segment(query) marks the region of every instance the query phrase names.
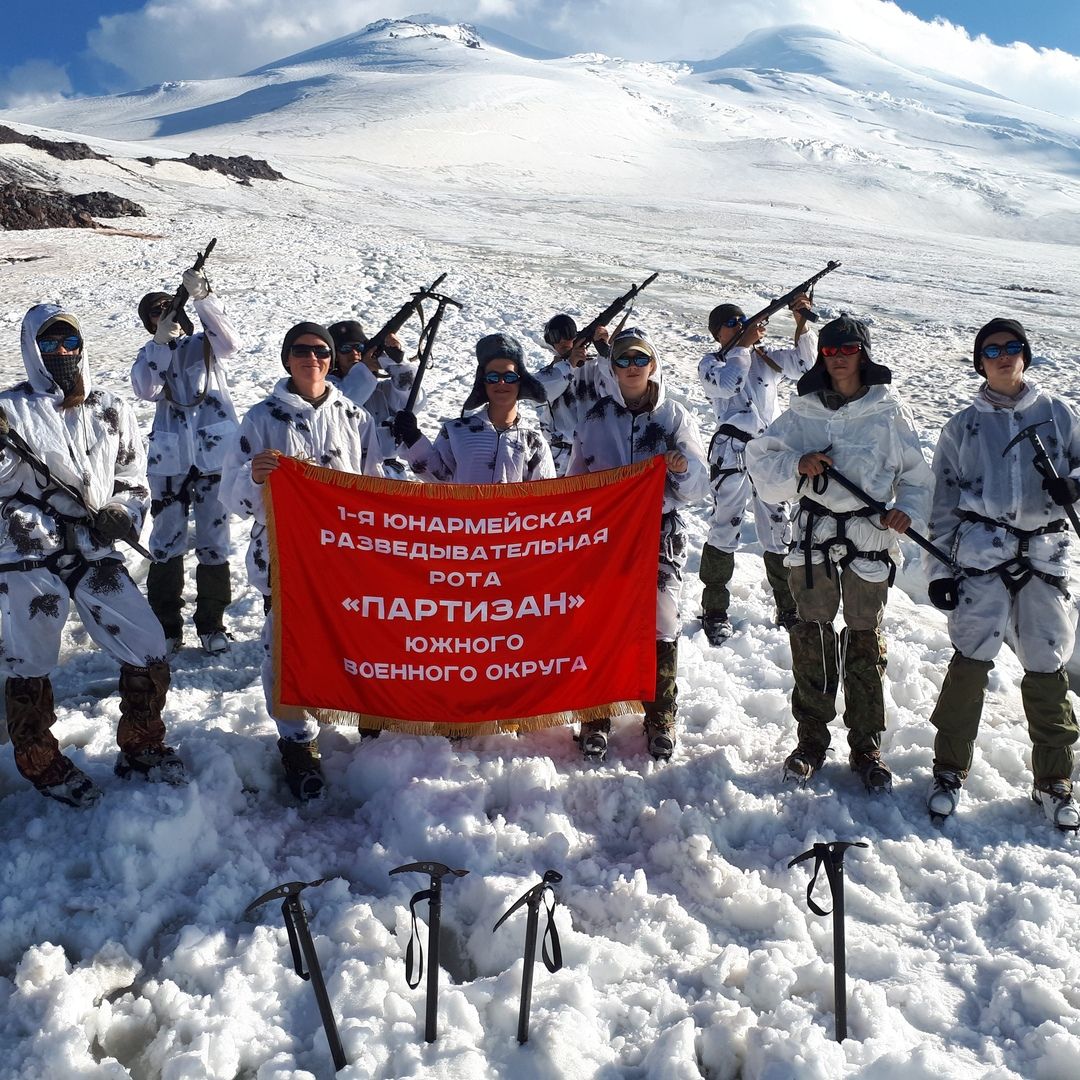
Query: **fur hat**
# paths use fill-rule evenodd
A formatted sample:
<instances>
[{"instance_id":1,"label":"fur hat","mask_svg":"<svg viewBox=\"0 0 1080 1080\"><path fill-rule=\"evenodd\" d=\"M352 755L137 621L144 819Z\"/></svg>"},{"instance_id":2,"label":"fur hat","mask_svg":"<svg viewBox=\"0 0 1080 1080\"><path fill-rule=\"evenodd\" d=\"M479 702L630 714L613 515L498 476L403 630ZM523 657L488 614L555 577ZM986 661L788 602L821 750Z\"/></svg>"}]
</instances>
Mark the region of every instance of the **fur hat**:
<instances>
[{"instance_id":1,"label":"fur hat","mask_svg":"<svg viewBox=\"0 0 1080 1080\"><path fill-rule=\"evenodd\" d=\"M1032 354L1029 342L1022 325L1016 320L1001 318L995 318L981 328L977 333L974 344L973 357L975 370L980 375L985 376L985 371L982 365L982 349L985 339L997 333L1009 333L1022 342L1023 346L1024 371L1030 366L1032 359Z\"/></svg>"},{"instance_id":2,"label":"fur hat","mask_svg":"<svg viewBox=\"0 0 1080 1080\"><path fill-rule=\"evenodd\" d=\"M745 313L739 306L729 303L722 303L714 308L710 313L708 319L708 326L710 333L715 336L723 325L731 318L740 318L745 320Z\"/></svg>"},{"instance_id":3,"label":"fur hat","mask_svg":"<svg viewBox=\"0 0 1080 1080\"><path fill-rule=\"evenodd\" d=\"M287 362L291 346L299 337L307 335L317 336L326 343L330 350L330 365L332 370L336 360L336 350L334 340L329 331L321 325L313 322L302 322L295 325L287 331L281 349L281 358L283 366L289 371Z\"/></svg>"},{"instance_id":4,"label":"fur hat","mask_svg":"<svg viewBox=\"0 0 1080 1080\"><path fill-rule=\"evenodd\" d=\"M871 340L869 328L865 322L844 314L823 326L819 332L817 360L813 368L799 379L796 392L801 396L831 388L831 383L821 351L823 347L837 347L850 342L859 342L863 355L860 370L862 383L867 386L889 384L892 380L891 371L886 366L872 362L871 356Z\"/></svg>"},{"instance_id":5,"label":"fur hat","mask_svg":"<svg viewBox=\"0 0 1080 1080\"><path fill-rule=\"evenodd\" d=\"M173 301L173 295L162 292L150 292L143 296L138 305L138 315L145 329L151 334L155 334L155 328L150 321L149 313L150 309L163 302L169 304ZM177 321L185 335L191 335L194 331L193 325L185 310L181 309L178 314Z\"/></svg>"},{"instance_id":6,"label":"fur hat","mask_svg":"<svg viewBox=\"0 0 1080 1080\"><path fill-rule=\"evenodd\" d=\"M517 340L507 334L498 333L485 336L478 341L475 348L478 364L473 386L462 408L462 413L479 408L489 403L484 378L486 364L496 359L507 359L513 363L513 368L520 378L518 385L518 400L529 400L540 403L547 402L546 391L541 383L526 370L524 363L523 351Z\"/></svg>"}]
</instances>

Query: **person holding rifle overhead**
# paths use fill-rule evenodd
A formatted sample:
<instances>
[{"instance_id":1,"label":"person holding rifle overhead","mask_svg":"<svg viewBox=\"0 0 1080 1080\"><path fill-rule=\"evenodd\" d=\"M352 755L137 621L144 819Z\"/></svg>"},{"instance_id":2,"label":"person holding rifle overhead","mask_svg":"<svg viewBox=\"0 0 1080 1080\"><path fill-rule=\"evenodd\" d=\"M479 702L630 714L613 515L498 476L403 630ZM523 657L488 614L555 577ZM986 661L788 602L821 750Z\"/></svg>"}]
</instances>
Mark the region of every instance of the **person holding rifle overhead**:
<instances>
[{"instance_id":1,"label":"person holding rifle overhead","mask_svg":"<svg viewBox=\"0 0 1080 1080\"><path fill-rule=\"evenodd\" d=\"M337 360L336 369L327 378L350 400L365 409L375 424L384 474L389 479L409 479L405 465L397 456L396 443L390 429L394 416L407 405L417 372L417 363L405 359L400 339L394 334L388 335L382 349L370 348L361 323L355 320L343 320L330 325L328 329L334 341ZM419 389L415 404L418 408L424 401L424 391Z\"/></svg>"},{"instance_id":2,"label":"person holding rifle overhead","mask_svg":"<svg viewBox=\"0 0 1080 1080\"><path fill-rule=\"evenodd\" d=\"M892 775L881 755L881 737L885 727L884 682L887 649L879 627L899 556L898 537L911 528L923 533L929 514L932 476L909 411L889 388L891 371L871 358L871 336L866 323L845 315L826 324L819 333L816 365L797 382L798 395L763 434L747 443L745 463L761 498L775 503L799 499L792 548L787 560L798 619L790 634L794 683L791 707L797 723L798 743L785 762L785 780L804 785L825 762L839 682L843 682L850 765L871 794L891 790ZM883 515L826 474L831 467L880 504L893 504ZM832 624L842 602L846 627L837 635Z\"/></svg>"},{"instance_id":3,"label":"person holding rifle overhead","mask_svg":"<svg viewBox=\"0 0 1080 1080\"><path fill-rule=\"evenodd\" d=\"M50 729L56 720L50 672L57 665L63 628L72 602L92 640L120 663L120 716L116 736L120 751L113 770L120 776L179 784L186 782L184 765L166 740L162 715L170 678L164 634L145 597L134 583L115 545L118 539L135 544L149 498L143 442L131 405L93 384L79 321L60 305L50 303L33 306L23 319L21 341L27 380L0 394L0 602L3 612L0 670L6 677L7 725L18 771L44 795L79 809L94 804L103 794L92 779L65 756Z\"/></svg>"},{"instance_id":4,"label":"person holding rifle overhead","mask_svg":"<svg viewBox=\"0 0 1080 1080\"><path fill-rule=\"evenodd\" d=\"M1036 386L1026 375L1033 354L1024 328L1015 320L996 317L979 330L974 341L974 370L985 379L972 404L948 420L938 441L932 469L936 478L930 536L949 551L961 571L956 578L934 563L928 593L933 604L948 612L948 628L954 651L931 721L936 730L933 771L926 803L932 816L942 820L956 809L973 757L989 675L1007 632L1025 672L1019 687L1032 743L1033 799L1058 829L1074 831L1080 826L1080 811L1073 797L1074 744L1079 733L1069 696L1069 679L1064 667L1073 654L1077 613L1068 585L1072 532L1078 525L1074 506L1080 496L1080 416L1074 406Z\"/></svg>"},{"instance_id":5,"label":"person holding rifle overhead","mask_svg":"<svg viewBox=\"0 0 1080 1080\"><path fill-rule=\"evenodd\" d=\"M523 416L518 405L523 399L542 403L545 399L543 387L525 368L522 346L516 339L502 332L481 337L475 348L477 367L472 389L462 408L462 416L444 424L433 443L421 433L414 412L402 410L397 413L392 430L416 476L427 482L483 484L513 483L554 478L555 474L551 453L535 421Z\"/></svg>"},{"instance_id":6,"label":"person holding rifle overhead","mask_svg":"<svg viewBox=\"0 0 1080 1080\"><path fill-rule=\"evenodd\" d=\"M568 314L560 313L548 320L543 329L543 340L555 353L555 359L536 372L536 378L543 386L547 396L546 408L542 406L537 410L542 433L550 446L557 476L565 475L574 435L582 413L604 395L605 391L598 389L598 352L588 352L589 341L578 338L578 329L575 320ZM608 331L603 325L596 330L593 340L602 352L607 352Z\"/></svg>"},{"instance_id":7,"label":"person holding rifle overhead","mask_svg":"<svg viewBox=\"0 0 1080 1080\"><path fill-rule=\"evenodd\" d=\"M778 389L782 379L797 382L815 363L817 338L806 322L811 303L806 293L799 293L787 304L795 319L794 349L765 350L762 346L767 321L748 322L743 309L732 303L722 303L709 312L709 332L720 348L703 356L698 366L698 376L716 415L717 429L709 445L710 478L714 500L709 536L702 550L699 574L704 587L702 597L702 628L710 645L718 645L732 635L729 586L747 512L753 511L758 541L762 547L766 575L775 601L777 625L790 630L797 620L796 606L789 587L785 561L791 534L789 505L784 501L772 502L762 499L745 469L745 449L750 440L761 435L780 412Z\"/></svg>"},{"instance_id":8,"label":"person holding rifle overhead","mask_svg":"<svg viewBox=\"0 0 1080 1080\"><path fill-rule=\"evenodd\" d=\"M197 266L184 271L182 292L191 298L203 328L197 334L177 298L163 292L146 293L138 305L139 318L152 337L141 349L131 370L132 388L140 399L157 403L147 457L153 524L149 545L153 558L147 577L147 596L166 636L170 656L178 652L183 640L184 556L189 547L189 520L193 516L196 565L195 629L204 652L215 656L230 648L223 617L231 601L229 516L219 497L222 462L226 447L238 427L224 362L236 355L241 343L218 297L212 292L200 258Z\"/></svg>"}]
</instances>

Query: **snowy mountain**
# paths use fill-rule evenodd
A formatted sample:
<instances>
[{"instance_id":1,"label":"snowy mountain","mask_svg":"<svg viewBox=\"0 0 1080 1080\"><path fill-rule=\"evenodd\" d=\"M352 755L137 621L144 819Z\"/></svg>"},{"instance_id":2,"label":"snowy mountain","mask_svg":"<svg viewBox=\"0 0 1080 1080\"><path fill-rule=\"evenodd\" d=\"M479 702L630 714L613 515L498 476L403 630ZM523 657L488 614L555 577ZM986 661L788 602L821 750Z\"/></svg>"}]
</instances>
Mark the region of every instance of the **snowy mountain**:
<instances>
[{"instance_id":1,"label":"snowy mountain","mask_svg":"<svg viewBox=\"0 0 1080 1080\"><path fill-rule=\"evenodd\" d=\"M55 683L59 739L106 793L95 809L78 815L31 792L0 747L0 1076L151 1080L331 1077L330 1059L310 989L294 973L278 909L240 917L249 901L282 881L332 879L304 896L350 1065L339 1077L557 1077L1063 1080L1075 1075L1080 1045L1077 840L1053 832L1028 798L1030 747L1020 708L1020 663L1006 650L993 671L974 769L956 818L937 830L923 808L934 734L927 723L951 652L943 615L928 605L916 548L909 547L884 619L889 651L885 753L897 776L893 796L870 802L847 768L841 726L820 781L799 792L780 787L780 760L793 740L789 640L774 624L756 546L738 555L731 610L739 632L724 648L710 648L698 626L697 554L709 528L704 505L694 509L679 645L681 745L666 768L647 759L634 721L617 723L607 764L585 769L566 729L462 741L327 731L322 739L331 794L325 806L298 808L283 790L258 675L263 608L243 573L247 527L234 520L232 651L225 663L185 648L175 665L165 720L195 780L183 791L122 783L113 776L116 669L71 618ZM282 332L303 317L381 325L416 288L440 275L464 309L448 313L436 344L421 425L429 435L458 411L472 381L474 341L497 330L520 337L531 368L546 360L540 327L558 309L584 320L656 269L633 314L663 351L667 391L691 409L706 440L714 425L696 377L709 308L727 298L751 310L838 258L816 293L819 313L863 315L931 454L943 422L975 393L972 332L994 314L1021 318L1036 349L1032 377L1079 404L1080 127L937 73L904 69L834 32L799 25L756 35L723 56L679 64L634 63L594 54L558 58L485 30L427 17L383 22L239 76L3 112L0 123L88 141L110 159L60 162L29 146L0 146L0 155L40 180L75 191L106 188L148 209L115 230L0 233L0 372L19 376L18 325L30 304L56 295L81 316L90 363L101 385L130 398L129 367L145 337L134 310L144 291L174 286L195 252L218 237L207 271L246 345L231 367L233 397L243 412L279 379ZM446 890L439 1042L423 1044L423 998L403 977L413 883L387 874L396 865L429 858L471 870ZM816 841L868 840L846 863L850 1040L833 1043L831 926L805 910L806 868L787 864ZM522 949L520 924L490 931L499 914L549 867L564 873L557 915L567 966L555 976L537 967L530 1044L514 1041ZM265 157L290 179L246 185L174 162L142 163L194 151ZM775 317L769 342L790 340L791 320Z\"/></svg>"}]
</instances>

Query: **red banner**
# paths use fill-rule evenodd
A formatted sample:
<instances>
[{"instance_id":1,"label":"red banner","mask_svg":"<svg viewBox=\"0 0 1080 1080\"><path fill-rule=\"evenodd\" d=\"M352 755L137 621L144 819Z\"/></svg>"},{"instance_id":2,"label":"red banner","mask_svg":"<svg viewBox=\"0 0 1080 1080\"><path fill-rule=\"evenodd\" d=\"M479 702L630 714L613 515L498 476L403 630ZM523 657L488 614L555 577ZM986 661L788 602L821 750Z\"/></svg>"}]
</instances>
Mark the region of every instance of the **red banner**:
<instances>
[{"instance_id":1,"label":"red banner","mask_svg":"<svg viewBox=\"0 0 1080 1080\"><path fill-rule=\"evenodd\" d=\"M274 709L283 717L310 710L324 720L345 721L400 730L468 734L542 727L633 712L654 695L657 557L665 464L660 457L631 466L572 478L506 485L415 484L358 476L284 458L266 485L267 517L271 542L275 664Z\"/></svg>"}]
</instances>

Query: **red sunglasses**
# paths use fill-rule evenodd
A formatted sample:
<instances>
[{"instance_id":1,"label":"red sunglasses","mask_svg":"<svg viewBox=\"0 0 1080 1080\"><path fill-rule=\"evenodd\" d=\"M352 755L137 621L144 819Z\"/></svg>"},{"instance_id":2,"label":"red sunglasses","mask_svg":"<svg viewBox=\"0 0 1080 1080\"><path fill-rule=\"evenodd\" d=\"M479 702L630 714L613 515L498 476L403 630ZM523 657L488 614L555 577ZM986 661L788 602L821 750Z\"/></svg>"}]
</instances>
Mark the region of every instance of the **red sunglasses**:
<instances>
[{"instance_id":1,"label":"red sunglasses","mask_svg":"<svg viewBox=\"0 0 1080 1080\"><path fill-rule=\"evenodd\" d=\"M834 357L838 354L844 356L853 356L859 353L862 348L861 344L856 342L850 342L839 346L822 346L819 351L823 357L830 358Z\"/></svg>"}]
</instances>

